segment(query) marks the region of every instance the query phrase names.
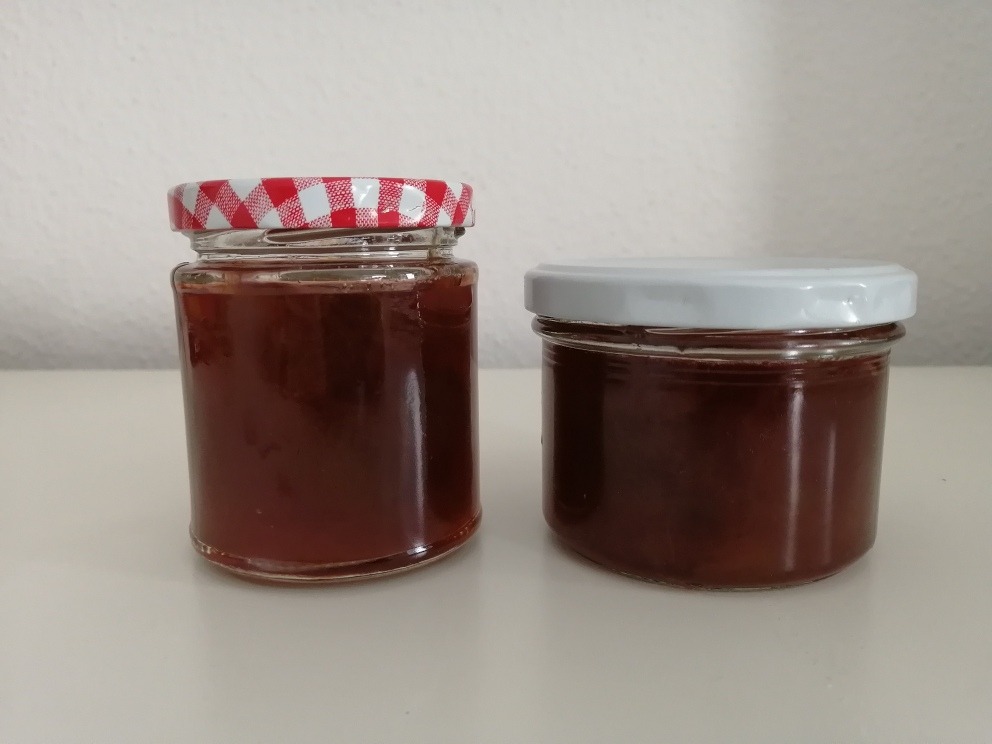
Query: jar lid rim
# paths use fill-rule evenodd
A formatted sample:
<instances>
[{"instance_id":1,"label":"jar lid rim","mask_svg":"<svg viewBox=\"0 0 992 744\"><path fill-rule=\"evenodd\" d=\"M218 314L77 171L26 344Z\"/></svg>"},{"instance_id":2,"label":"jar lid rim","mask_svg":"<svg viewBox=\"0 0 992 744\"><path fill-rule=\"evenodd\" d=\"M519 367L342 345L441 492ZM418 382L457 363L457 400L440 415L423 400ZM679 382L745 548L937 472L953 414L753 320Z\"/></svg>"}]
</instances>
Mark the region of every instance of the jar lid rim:
<instances>
[{"instance_id":1,"label":"jar lid rim","mask_svg":"<svg viewBox=\"0 0 992 744\"><path fill-rule=\"evenodd\" d=\"M453 180L341 176L238 178L187 182L173 187L167 192L171 227L174 231L191 232L232 229L395 228L468 227L474 224L473 188L468 184Z\"/></svg>"},{"instance_id":2,"label":"jar lid rim","mask_svg":"<svg viewBox=\"0 0 992 744\"><path fill-rule=\"evenodd\" d=\"M572 259L543 263L528 272L525 278L525 307L537 315L565 320L632 325L733 329L778 330L857 327L902 321L916 314L917 274L897 264L864 259L743 257L703 258L618 257L612 258Z\"/></svg>"}]
</instances>

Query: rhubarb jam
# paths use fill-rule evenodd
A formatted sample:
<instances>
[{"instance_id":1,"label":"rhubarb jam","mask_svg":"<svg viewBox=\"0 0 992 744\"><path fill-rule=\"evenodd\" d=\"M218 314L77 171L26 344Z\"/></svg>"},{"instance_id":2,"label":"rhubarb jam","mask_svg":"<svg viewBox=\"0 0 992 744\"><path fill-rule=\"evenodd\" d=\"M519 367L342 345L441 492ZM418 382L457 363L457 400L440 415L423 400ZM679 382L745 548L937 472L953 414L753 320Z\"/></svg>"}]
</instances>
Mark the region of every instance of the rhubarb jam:
<instances>
[{"instance_id":1,"label":"rhubarb jam","mask_svg":"<svg viewBox=\"0 0 992 744\"><path fill-rule=\"evenodd\" d=\"M475 532L480 516L477 474L475 264L452 257L452 247L463 230L450 227L406 230L330 229L205 231L192 234L199 260L179 266L173 274L185 405L192 509L190 531L194 547L209 561L241 574L274 581L328 581L361 578L402 570L432 561L464 543Z\"/></svg>"},{"instance_id":2,"label":"rhubarb jam","mask_svg":"<svg viewBox=\"0 0 992 744\"><path fill-rule=\"evenodd\" d=\"M686 586L745 588L803 583L831 575L863 556L875 540L888 366L888 351L841 359L771 360L725 359L608 352L547 341L544 354L544 509L547 522L565 543L592 560L623 573ZM896 338L902 330L892 327L865 329L869 336ZM788 334L769 334L761 340L788 343ZM736 336L737 349L747 349L747 336ZM631 329L625 335L644 335Z\"/></svg>"},{"instance_id":3,"label":"rhubarb jam","mask_svg":"<svg viewBox=\"0 0 992 744\"><path fill-rule=\"evenodd\" d=\"M899 266L875 273L858 263L835 270L797 262L783 266L670 262L660 259L629 269L584 265L538 269L528 285L528 307L538 313L533 326L543 340L543 499L545 519L563 544L611 570L644 579L687 587L741 589L787 586L822 579L854 563L872 547L876 535L890 346L905 334L899 319L912 315L916 276ZM857 313L889 322L828 328ZM744 328L694 327L688 323L731 323L737 320ZM747 328L751 324L781 324L783 328Z\"/></svg>"}]
</instances>

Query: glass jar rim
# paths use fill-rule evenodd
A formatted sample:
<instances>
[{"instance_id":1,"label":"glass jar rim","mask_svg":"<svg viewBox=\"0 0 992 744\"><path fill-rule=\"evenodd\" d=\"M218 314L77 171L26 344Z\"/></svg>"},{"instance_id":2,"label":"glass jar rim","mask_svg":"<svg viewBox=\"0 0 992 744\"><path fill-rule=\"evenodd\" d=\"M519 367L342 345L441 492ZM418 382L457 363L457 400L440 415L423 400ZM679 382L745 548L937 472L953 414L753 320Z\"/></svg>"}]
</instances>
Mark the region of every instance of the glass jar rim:
<instances>
[{"instance_id":1,"label":"glass jar rim","mask_svg":"<svg viewBox=\"0 0 992 744\"><path fill-rule=\"evenodd\" d=\"M538 316L532 322L533 329L545 342L599 352L690 359L777 361L802 361L812 359L832 359L884 353L905 335L905 327L899 322L853 328L786 330L763 330L641 327L559 320Z\"/></svg>"}]
</instances>

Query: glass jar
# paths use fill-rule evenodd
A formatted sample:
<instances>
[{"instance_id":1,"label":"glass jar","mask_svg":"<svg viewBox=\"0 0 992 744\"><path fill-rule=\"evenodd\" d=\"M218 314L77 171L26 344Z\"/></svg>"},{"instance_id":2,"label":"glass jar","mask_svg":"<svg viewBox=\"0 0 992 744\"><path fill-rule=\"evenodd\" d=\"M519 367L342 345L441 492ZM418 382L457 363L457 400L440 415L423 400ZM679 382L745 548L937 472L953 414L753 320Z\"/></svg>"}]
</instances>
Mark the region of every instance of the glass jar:
<instances>
[{"instance_id":1,"label":"glass jar","mask_svg":"<svg viewBox=\"0 0 992 744\"><path fill-rule=\"evenodd\" d=\"M619 259L542 265L527 274L527 308L536 313L534 328L543 339L544 516L564 545L607 568L639 578L689 587L739 589L785 586L822 579L850 565L870 549L876 533L889 352L905 331L899 322L915 313L916 275L900 266L859 261Z\"/></svg>"},{"instance_id":2,"label":"glass jar","mask_svg":"<svg viewBox=\"0 0 992 744\"><path fill-rule=\"evenodd\" d=\"M190 531L194 547L211 562L241 574L274 581L334 581L378 575L422 565L459 547L474 533L481 518L477 484L475 264L451 255L458 238L473 221L470 187L459 183L389 179L317 178L201 182L181 185L169 192L173 228L188 234L199 259L179 266L173 273L186 415L192 510Z\"/></svg>"}]
</instances>

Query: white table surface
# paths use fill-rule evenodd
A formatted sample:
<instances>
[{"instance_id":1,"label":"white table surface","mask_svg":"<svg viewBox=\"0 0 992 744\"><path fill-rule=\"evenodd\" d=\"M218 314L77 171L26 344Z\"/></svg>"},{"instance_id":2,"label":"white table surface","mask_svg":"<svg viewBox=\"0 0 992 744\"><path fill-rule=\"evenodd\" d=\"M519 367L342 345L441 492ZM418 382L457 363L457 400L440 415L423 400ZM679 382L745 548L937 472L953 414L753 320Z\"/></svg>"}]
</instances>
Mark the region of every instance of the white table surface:
<instances>
[{"instance_id":1,"label":"white table surface","mask_svg":"<svg viewBox=\"0 0 992 744\"><path fill-rule=\"evenodd\" d=\"M481 374L483 525L475 540L452 557L422 570L362 584L306 588L251 585L208 567L187 544L188 497L180 386L175 372L0 372L0 739L1 743L287 742L990 742L992 733L992 368L895 369L891 384L879 539L870 556L839 576L810 586L770 592L707 593L668 589L607 573L561 550L549 537L540 514L539 376L532 370Z\"/></svg>"}]
</instances>

